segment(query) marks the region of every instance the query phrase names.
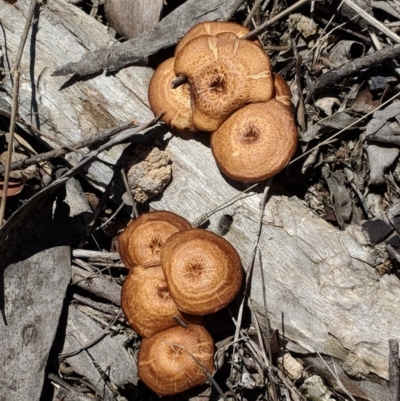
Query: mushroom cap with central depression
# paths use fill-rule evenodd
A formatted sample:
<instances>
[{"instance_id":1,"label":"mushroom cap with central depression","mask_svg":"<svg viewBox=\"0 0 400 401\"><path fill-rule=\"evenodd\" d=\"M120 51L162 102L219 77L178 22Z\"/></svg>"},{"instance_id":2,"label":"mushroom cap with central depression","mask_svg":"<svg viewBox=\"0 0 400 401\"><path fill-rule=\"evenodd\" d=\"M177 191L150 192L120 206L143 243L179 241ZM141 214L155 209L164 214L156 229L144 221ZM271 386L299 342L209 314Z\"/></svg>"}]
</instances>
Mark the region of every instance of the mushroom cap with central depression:
<instances>
[{"instance_id":1,"label":"mushroom cap with central depression","mask_svg":"<svg viewBox=\"0 0 400 401\"><path fill-rule=\"evenodd\" d=\"M154 211L156 212L145 213L131 222L119 236L119 251L122 261L129 270L135 266L153 263L159 264L159 259L161 248L169 236L179 231L191 228L191 224L183 218L169 211Z\"/></svg>"},{"instance_id":2,"label":"mushroom cap with central depression","mask_svg":"<svg viewBox=\"0 0 400 401\"><path fill-rule=\"evenodd\" d=\"M144 339L141 344L138 355L138 374L141 380L150 388L160 396L167 395L174 395L189 389L206 381L207 376L199 365L198 362L211 374L213 371L213 360L214 346L213 341L210 335L203 326L192 325L187 328L177 326L160 332L148 339Z\"/></svg>"},{"instance_id":3,"label":"mushroom cap with central depression","mask_svg":"<svg viewBox=\"0 0 400 401\"><path fill-rule=\"evenodd\" d=\"M251 41L239 39L234 33L222 33L215 36L205 35L195 38L185 45L175 58L174 70L176 74L186 76L189 82L191 93L191 106L193 114L193 122L197 129L212 132L219 128L222 123L234 112L248 103L262 102L270 100L274 94L274 85L269 58L262 49Z\"/></svg>"},{"instance_id":4,"label":"mushroom cap with central depression","mask_svg":"<svg viewBox=\"0 0 400 401\"><path fill-rule=\"evenodd\" d=\"M204 315L216 312L230 303L238 293L242 280L242 270L240 258L234 247L225 239L211 232L200 229L190 229L172 235L163 246L161 253L161 262L169 291L179 310L186 313L196 315Z\"/></svg>"},{"instance_id":5,"label":"mushroom cap with central depression","mask_svg":"<svg viewBox=\"0 0 400 401\"><path fill-rule=\"evenodd\" d=\"M258 182L273 176L282 170L287 164L296 151L298 139L297 127L289 108L274 99L266 103L249 104L235 113L211 136L211 149L219 169L228 177L239 182Z\"/></svg>"},{"instance_id":6,"label":"mushroom cap with central depression","mask_svg":"<svg viewBox=\"0 0 400 401\"><path fill-rule=\"evenodd\" d=\"M121 305L126 319L131 327L140 335L146 338L166 329L178 325L177 318L185 322L195 323L200 324L201 320L199 316L190 316L179 312L174 302L169 293L161 266L147 267L137 266L132 269L123 283L121 297Z\"/></svg>"}]
</instances>

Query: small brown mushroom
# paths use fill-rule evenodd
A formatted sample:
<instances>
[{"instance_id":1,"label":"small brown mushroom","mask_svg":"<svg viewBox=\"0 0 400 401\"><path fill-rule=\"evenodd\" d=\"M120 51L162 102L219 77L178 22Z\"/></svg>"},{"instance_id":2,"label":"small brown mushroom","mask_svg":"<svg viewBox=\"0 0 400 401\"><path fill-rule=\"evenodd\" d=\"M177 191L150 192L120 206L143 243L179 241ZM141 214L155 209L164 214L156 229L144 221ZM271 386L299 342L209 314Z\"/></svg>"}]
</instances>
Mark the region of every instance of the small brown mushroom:
<instances>
[{"instance_id":1,"label":"small brown mushroom","mask_svg":"<svg viewBox=\"0 0 400 401\"><path fill-rule=\"evenodd\" d=\"M198 316L190 316L179 312L174 302L169 293L161 266L160 266L148 267L138 266L131 270L126 278L122 287L121 300L121 305L126 319L130 326L141 336L147 338L159 332L179 324L179 319L184 322L197 323L202 323Z\"/></svg>"},{"instance_id":2,"label":"small brown mushroom","mask_svg":"<svg viewBox=\"0 0 400 401\"><path fill-rule=\"evenodd\" d=\"M185 328L179 326L168 329L156 334L148 339L144 339L141 344L138 355L138 374L141 380L150 388L160 396L167 395L174 395L189 389L206 381L207 377L198 362L211 374L213 371L213 358L214 346L213 341L209 333L201 326L193 325Z\"/></svg>"},{"instance_id":3,"label":"small brown mushroom","mask_svg":"<svg viewBox=\"0 0 400 401\"><path fill-rule=\"evenodd\" d=\"M235 113L211 136L211 149L218 166L225 175L234 180L244 182L254 182L261 181L278 173L286 166L296 150L298 138L296 123L289 109L281 103L273 99L266 103L259 103L248 105Z\"/></svg>"},{"instance_id":4,"label":"small brown mushroom","mask_svg":"<svg viewBox=\"0 0 400 401\"><path fill-rule=\"evenodd\" d=\"M161 248L169 236L179 231L191 228L191 224L183 218L171 212L165 211L157 211L143 214L139 217L131 222L119 236L119 252L122 260L126 267L130 269L135 266L154 263L158 265L159 261Z\"/></svg>"},{"instance_id":5,"label":"small brown mushroom","mask_svg":"<svg viewBox=\"0 0 400 401\"><path fill-rule=\"evenodd\" d=\"M239 24L233 22L215 21L205 21L200 23L199 23L192 27L179 42L176 47L174 55L176 56L185 45L193 39L202 35L206 35L215 36L221 33L230 32L241 38L250 32L250 30L243 26ZM260 47L262 47L261 43L257 38L252 41Z\"/></svg>"},{"instance_id":6,"label":"small brown mushroom","mask_svg":"<svg viewBox=\"0 0 400 401\"><path fill-rule=\"evenodd\" d=\"M196 315L204 315L215 312L229 304L238 293L242 280L242 269L239 255L232 245L225 239L211 232L200 229L190 229L173 234L165 243L161 252L161 262L168 288L179 310L186 313Z\"/></svg>"},{"instance_id":7,"label":"small brown mushroom","mask_svg":"<svg viewBox=\"0 0 400 401\"><path fill-rule=\"evenodd\" d=\"M162 118L163 121L172 128L183 130L187 129L193 131L195 130L192 118L192 112L190 104L190 91L189 84L185 83L181 85L176 89L172 89L171 85L176 76L173 69L175 58L170 58L160 64L154 73L149 84L148 94L149 104L155 116L162 112L166 112Z\"/></svg>"},{"instance_id":8,"label":"small brown mushroom","mask_svg":"<svg viewBox=\"0 0 400 401\"><path fill-rule=\"evenodd\" d=\"M188 78L191 92L191 106L193 114L193 122L196 128L205 131L215 131L234 112L248 103L267 101L274 96L274 86L270 60L263 50L251 41L239 39L234 33L222 33L215 36L203 35L192 40L176 55L174 67L176 75L182 75Z\"/></svg>"},{"instance_id":9,"label":"small brown mushroom","mask_svg":"<svg viewBox=\"0 0 400 401\"><path fill-rule=\"evenodd\" d=\"M282 76L274 72L273 76L274 76L275 98L276 100L280 102L286 106L291 110L292 106L291 100L292 96L292 94L289 86L285 80Z\"/></svg>"}]
</instances>

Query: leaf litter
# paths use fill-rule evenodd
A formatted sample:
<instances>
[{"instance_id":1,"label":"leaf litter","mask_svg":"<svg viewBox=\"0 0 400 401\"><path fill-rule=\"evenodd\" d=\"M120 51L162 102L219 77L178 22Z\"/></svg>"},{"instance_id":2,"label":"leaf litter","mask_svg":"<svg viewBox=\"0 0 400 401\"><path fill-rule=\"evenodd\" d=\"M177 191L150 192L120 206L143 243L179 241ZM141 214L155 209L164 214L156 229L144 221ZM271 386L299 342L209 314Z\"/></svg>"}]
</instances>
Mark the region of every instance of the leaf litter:
<instances>
[{"instance_id":1,"label":"leaf litter","mask_svg":"<svg viewBox=\"0 0 400 401\"><path fill-rule=\"evenodd\" d=\"M342 229L355 224L361 225L373 244L389 244L392 248L391 268L398 268L398 211L400 172L398 162L400 139L400 102L397 98L378 110L390 98L400 94L399 67L395 58L386 58L383 64L378 58L369 62L369 66L355 71L348 70L352 63L394 43L399 30L400 7L397 1L375 1L365 10L371 19L360 18L349 0L335 8L333 2L312 2L276 22L259 35L270 56L275 69L285 77L293 92L293 109L298 122L304 128L297 158L288 168L291 178L281 174L277 179L289 193L303 199L312 211ZM95 242L99 240L106 252L94 251L86 257L74 257L74 286L70 286L66 294L69 304L82 303L78 290L92 298L90 305L70 313L66 328L68 339L62 346L67 353L82 349L82 361L65 358L58 367L59 379L52 375L52 382L59 390L54 399L64 399L78 389L82 399L150 399L154 396L144 388L120 374L114 377L116 367L106 359L109 352L120 353L121 373L134 372L137 366L133 363L139 340L121 317L107 308L112 303L119 307L117 294L126 272L111 258L111 244L105 230L100 229L96 240L89 231L85 249L97 249ZM237 353L231 353L233 336L223 338L217 343L218 369L216 377L227 380L226 399L245 400L331 400L344 398L325 386L320 377L307 372L301 361L273 342L273 332L260 338L254 325L247 325L245 329L237 327ZM50 166L35 163L28 173L22 169L23 182L14 193L6 211L7 224L12 224L18 214L36 206L42 190L56 172ZM82 180L83 191L80 196L93 205L88 220L114 223L126 220L125 204L119 210L110 197L111 189L101 193ZM254 1L245 2L231 15L232 19L254 29L286 9L287 5L281 1ZM99 2L84 0L73 3L103 23L107 23ZM210 400L219 398L208 385L185 394L185 399ZM376 27L374 36L364 29L378 19L389 27L394 37ZM2 126L6 131L10 111L1 105ZM75 223L76 237L88 228L86 220ZM100 353L88 346L89 338L99 338ZM90 337L81 339L74 325L90 327L84 332ZM223 331L232 326L227 312L221 319ZM149 62L157 64L165 56L160 52ZM25 159L32 157L22 143L17 143L18 149L24 149ZM21 122L19 128L24 136L29 130L29 126ZM301 155L312 150L312 158L307 159ZM33 142L34 147L42 152L42 145ZM151 196L161 193L158 186L152 183L157 188ZM271 354L279 360L276 364L269 358ZM101 336L107 337L107 345L102 343ZM181 23L172 19L173 26Z\"/></svg>"}]
</instances>

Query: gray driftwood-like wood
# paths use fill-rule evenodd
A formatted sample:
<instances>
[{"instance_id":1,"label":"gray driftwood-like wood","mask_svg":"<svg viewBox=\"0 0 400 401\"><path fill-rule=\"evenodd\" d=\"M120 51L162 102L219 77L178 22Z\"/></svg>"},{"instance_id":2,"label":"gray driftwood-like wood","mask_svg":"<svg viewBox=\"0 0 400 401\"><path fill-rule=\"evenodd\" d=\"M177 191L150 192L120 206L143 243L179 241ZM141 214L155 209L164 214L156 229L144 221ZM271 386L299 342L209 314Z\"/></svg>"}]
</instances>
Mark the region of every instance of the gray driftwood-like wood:
<instances>
[{"instance_id":1,"label":"gray driftwood-like wood","mask_svg":"<svg viewBox=\"0 0 400 401\"><path fill-rule=\"evenodd\" d=\"M53 75L62 75L75 74L80 76L84 76L101 72L105 70L109 72L115 71L125 66L142 60L146 57L157 52L159 50L176 44L179 39L184 36L188 29L197 23L210 20L229 20L244 0L204 0L200 2L196 0L188 0L181 6L175 10L162 20L152 29L131 40L120 44L116 44L111 47L100 49L91 53L86 54L79 62L71 62L57 69Z\"/></svg>"},{"instance_id":2,"label":"gray driftwood-like wood","mask_svg":"<svg viewBox=\"0 0 400 401\"><path fill-rule=\"evenodd\" d=\"M70 281L70 237L68 227L68 211L62 201L64 190L48 192L47 197L37 197L31 201L29 207L22 208L11 217L0 231L0 337L1 341L0 354L0 400L5 401L19 400L24 401L38 401L41 396L46 364L55 337L67 287Z\"/></svg>"},{"instance_id":3,"label":"gray driftwood-like wood","mask_svg":"<svg viewBox=\"0 0 400 401\"><path fill-rule=\"evenodd\" d=\"M106 279L104 276L93 273L88 272L76 266L72 266L72 277L71 284L75 285L99 297L106 299L114 304L119 306L120 304L121 286L111 281Z\"/></svg>"},{"instance_id":4,"label":"gray driftwood-like wood","mask_svg":"<svg viewBox=\"0 0 400 401\"><path fill-rule=\"evenodd\" d=\"M91 346L82 350L75 355L69 356L66 360L76 372L87 378L95 388L100 397L106 401L114 401L115 399L111 388L104 382L104 377L108 377L113 385L123 389L126 384L137 384L137 371L135 361L115 338L105 335L98 342ZM68 321L62 354L73 352L79 350L87 344L102 335L104 329L89 317L75 308L75 306L70 306L68 310Z\"/></svg>"},{"instance_id":5,"label":"gray driftwood-like wood","mask_svg":"<svg viewBox=\"0 0 400 401\"><path fill-rule=\"evenodd\" d=\"M163 0L154 0L150 1L144 0L135 1L127 0L104 0L104 9L106 18L109 25L122 36L126 38L133 38L153 27L159 20L163 5Z\"/></svg>"},{"instance_id":6,"label":"gray driftwood-like wood","mask_svg":"<svg viewBox=\"0 0 400 401\"><path fill-rule=\"evenodd\" d=\"M21 76L19 106L19 116L39 129L52 135L58 142L66 145L89 138L101 131L117 126L119 121L125 118L124 124L131 119L141 122L151 115L147 106L147 85L152 73L148 67L142 66L129 67L112 76L107 77L102 75L89 80L76 82L62 77L52 77L50 73L64 60L78 60L86 53L114 43L108 33L107 28L75 6L63 0L49 0L42 4L40 13L36 15L27 40L20 67ZM0 32L0 45L9 63L5 63L5 76L2 95L7 103L11 104L12 82L8 72L14 61L25 21L25 17L29 4L29 0L18 0L14 5L4 0L0 0L0 18L2 25ZM103 163L95 162L86 170L96 186L104 188L111 179L114 171ZM104 160L114 163L120 156L124 147L117 146L101 155ZM72 165L76 165L83 156L72 153L65 157ZM50 148L59 148L58 144L43 138L43 142Z\"/></svg>"},{"instance_id":7,"label":"gray driftwood-like wood","mask_svg":"<svg viewBox=\"0 0 400 401\"><path fill-rule=\"evenodd\" d=\"M296 351L330 378L316 352L334 364L341 380L352 393L365 399L376 400L389 399L388 386L388 340L400 337L400 282L393 274L379 277L375 268L384 261L385 255L379 255L366 241L360 229L351 226L345 231L339 231L311 213L301 201L274 194L268 202L264 216L260 244L262 267L257 260L251 284L251 297L262 324L265 320L265 315L260 268L264 271L267 300L272 328L281 330L283 326L287 349ZM152 72L144 66L128 67L112 76L98 76L82 81L67 81L63 78L51 76L51 71L69 59L79 60L86 53L111 44L105 28L72 5L62 0L48 0L33 29L34 37L28 38L28 49L22 60L21 103L20 114L25 120L37 122L42 130L54 134L60 142L70 143L133 118L142 123L152 116L147 104L147 85ZM171 155L173 163L173 180L160 199L150 204L155 209L165 209L177 212L192 221L200 221L203 215L240 194L243 187L226 181L220 174L211 155L206 135L198 135L184 139L166 135L163 143ZM246 270L255 243L261 194L252 193L213 214L208 228L217 232L220 216L229 214L234 218L226 237L238 249ZM3 26L0 37L2 47L6 36L9 61L13 60L21 32L28 1L19 0L16 7L5 1L0 0L0 16ZM97 187L105 188L112 176L112 169L96 161L89 166L88 177ZM119 145L101 156L114 164L121 155L123 147ZM12 91L8 78L5 83L7 102ZM70 155L67 159L73 164L77 164L78 156Z\"/></svg>"}]
</instances>

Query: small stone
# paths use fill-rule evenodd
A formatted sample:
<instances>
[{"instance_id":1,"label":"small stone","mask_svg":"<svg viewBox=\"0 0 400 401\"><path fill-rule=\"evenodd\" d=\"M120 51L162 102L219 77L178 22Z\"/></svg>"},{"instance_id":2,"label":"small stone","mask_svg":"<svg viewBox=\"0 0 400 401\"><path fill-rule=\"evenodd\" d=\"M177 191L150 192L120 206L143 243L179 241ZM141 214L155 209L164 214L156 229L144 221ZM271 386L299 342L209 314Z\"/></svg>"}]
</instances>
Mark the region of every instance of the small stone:
<instances>
[{"instance_id":1,"label":"small stone","mask_svg":"<svg viewBox=\"0 0 400 401\"><path fill-rule=\"evenodd\" d=\"M327 388L322 381L321 377L315 375L306 379L301 387L302 392L307 395L311 401L334 401L333 394Z\"/></svg>"},{"instance_id":2,"label":"small stone","mask_svg":"<svg viewBox=\"0 0 400 401\"><path fill-rule=\"evenodd\" d=\"M303 375L304 371L304 367L294 358L292 356L290 353L286 353L283 357L279 357L278 360L278 368L288 376L292 380L299 380Z\"/></svg>"},{"instance_id":3,"label":"small stone","mask_svg":"<svg viewBox=\"0 0 400 401\"><path fill-rule=\"evenodd\" d=\"M152 148L143 146L138 146L132 155L126 160L125 167L130 190L135 201L141 203L145 203L151 198L161 193L169 183L172 177L171 159L168 153L156 147ZM129 205L131 203L127 192L123 196L124 202Z\"/></svg>"}]
</instances>

